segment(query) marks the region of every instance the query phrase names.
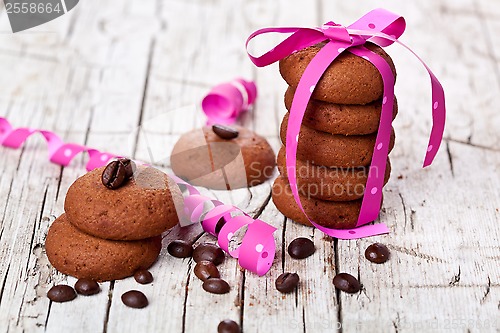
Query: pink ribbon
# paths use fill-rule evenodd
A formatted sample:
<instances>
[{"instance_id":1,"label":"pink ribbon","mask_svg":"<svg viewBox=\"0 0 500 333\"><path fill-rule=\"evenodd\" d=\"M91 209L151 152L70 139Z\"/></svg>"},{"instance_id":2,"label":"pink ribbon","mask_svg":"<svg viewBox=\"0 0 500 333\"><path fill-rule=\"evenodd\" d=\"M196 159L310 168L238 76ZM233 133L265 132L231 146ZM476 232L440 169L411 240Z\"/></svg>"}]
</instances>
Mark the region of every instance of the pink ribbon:
<instances>
[{"instance_id":1,"label":"pink ribbon","mask_svg":"<svg viewBox=\"0 0 500 333\"><path fill-rule=\"evenodd\" d=\"M241 78L237 78L231 81L214 86L202 101L202 108L208 119L208 124L231 124L235 122L240 114L248 110L249 107L255 102L257 95L257 88L254 82L245 80Z\"/></svg>"},{"instance_id":2,"label":"pink ribbon","mask_svg":"<svg viewBox=\"0 0 500 333\"><path fill-rule=\"evenodd\" d=\"M83 152L89 153L89 160L85 168L89 171L101 166L106 165L108 161L118 156L108 153L101 152L95 149L81 145L70 143L64 143L55 133L48 131L29 128L18 128L14 129L10 124L7 119L0 117L0 144L3 146L16 149L20 147L30 136L36 133L41 133L47 143L50 161L60 165L67 166L76 155Z\"/></svg>"},{"instance_id":3,"label":"pink ribbon","mask_svg":"<svg viewBox=\"0 0 500 333\"><path fill-rule=\"evenodd\" d=\"M277 229L261 220L252 218L235 206L226 205L219 201L204 196L193 186L174 175L169 175L176 183L186 186L189 194L185 198L184 203L185 209L185 213L192 223L200 222L205 231L217 237L219 246L233 257L238 258L238 262L240 266L253 272L261 276L268 272L273 262L276 249L275 240L273 234ZM233 238L237 231L245 226L249 227L241 240L241 244L234 249L230 248L230 241L237 241L236 237ZM224 219L224 224L217 234L216 227L220 219ZM207 203L215 206L206 212Z\"/></svg>"},{"instance_id":4,"label":"pink ribbon","mask_svg":"<svg viewBox=\"0 0 500 333\"><path fill-rule=\"evenodd\" d=\"M294 52L321 42L327 41L307 67L300 80L291 106L286 138L286 163L288 178L295 201L306 216L299 197L295 169L299 133L306 107L317 83L327 68L341 53L348 51L369 61L380 71L383 80L384 92L380 123L365 191L356 228L352 229L333 229L322 227L307 217L313 225L326 234L337 238L353 239L388 233L388 228L384 223L369 225L365 225L377 219L381 205L385 171L390 139L394 96L394 79L391 69L384 59L364 47L365 42L371 42L383 47L397 43L409 50L423 65L431 76L433 123L423 167L430 165L438 151L442 140L445 122L445 101L443 88L428 66L410 49L398 40L405 30L405 22L403 17L383 9L376 9L366 14L348 27L329 22L318 28L302 28L292 27L260 29L250 35L246 42L247 52L249 43L253 38L265 33L285 33L291 35L272 49L259 57L249 56L253 63L259 67L266 66L284 58Z\"/></svg>"},{"instance_id":5,"label":"pink ribbon","mask_svg":"<svg viewBox=\"0 0 500 333\"><path fill-rule=\"evenodd\" d=\"M276 246L273 234L277 229L262 221L252 218L235 206L225 205L221 202L204 196L194 187L174 175L169 175L176 183L184 185L189 192L184 198L184 214L193 223L201 223L204 230L217 237L219 245L234 258L238 258L240 266L261 276L268 272L274 259ZM13 128L7 119L0 117L0 145L7 147L17 149L33 134L40 133L45 138L48 148L50 161L66 167L77 154L84 152L88 153L89 160L85 168L89 171L107 164L110 159L121 157L110 153L103 153L95 149L82 145L71 143L65 143L54 133L49 131L27 128ZM236 249L230 251L229 244L236 232L241 228L247 226L249 227L242 238L241 243ZM221 217L226 222L217 235L214 229ZM205 210L207 204L213 205L213 209Z\"/></svg>"}]
</instances>

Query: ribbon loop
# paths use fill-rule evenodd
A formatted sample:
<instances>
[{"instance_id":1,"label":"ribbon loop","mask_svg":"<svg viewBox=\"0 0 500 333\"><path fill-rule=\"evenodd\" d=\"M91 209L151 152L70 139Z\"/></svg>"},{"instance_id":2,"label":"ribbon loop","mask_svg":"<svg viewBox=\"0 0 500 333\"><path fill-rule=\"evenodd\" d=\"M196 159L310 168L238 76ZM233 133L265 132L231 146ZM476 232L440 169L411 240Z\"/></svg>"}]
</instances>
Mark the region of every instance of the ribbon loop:
<instances>
[{"instance_id":1,"label":"ribbon loop","mask_svg":"<svg viewBox=\"0 0 500 333\"><path fill-rule=\"evenodd\" d=\"M254 64L259 67L263 67L278 61L294 52L327 40L334 41L343 44L343 49L362 45L367 41L372 42L382 47L388 46L394 43L404 33L406 24L404 18L387 10L378 8L369 12L352 24L346 27L331 21L324 24L318 28L284 27L279 28L264 28L256 31L249 36L246 42L247 51L251 40L260 35L271 33L290 34L290 36L270 50L258 57L256 57L248 53L249 57Z\"/></svg>"},{"instance_id":2,"label":"ribbon loop","mask_svg":"<svg viewBox=\"0 0 500 333\"><path fill-rule=\"evenodd\" d=\"M404 33L406 25L404 18L401 16L381 8L369 12L352 24L347 27L351 31L358 30L365 31L370 38L368 40L382 47L388 46L394 43L394 41L389 39L379 38L372 35L375 33L383 33L395 39L399 38Z\"/></svg>"}]
</instances>

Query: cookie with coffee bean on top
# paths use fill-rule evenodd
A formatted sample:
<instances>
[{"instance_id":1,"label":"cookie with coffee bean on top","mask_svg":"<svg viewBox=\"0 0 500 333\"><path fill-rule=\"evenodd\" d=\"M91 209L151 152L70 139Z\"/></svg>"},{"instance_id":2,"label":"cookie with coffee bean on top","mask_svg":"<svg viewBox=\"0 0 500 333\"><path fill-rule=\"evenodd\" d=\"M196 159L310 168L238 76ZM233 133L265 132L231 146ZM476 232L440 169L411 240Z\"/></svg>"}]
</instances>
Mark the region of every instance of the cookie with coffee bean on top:
<instances>
[{"instance_id":1,"label":"cookie with coffee bean on top","mask_svg":"<svg viewBox=\"0 0 500 333\"><path fill-rule=\"evenodd\" d=\"M112 170L108 180L104 167L96 169L84 175L75 181L68 190L64 206L69 221L76 227L86 233L100 238L114 240L137 240L157 236L176 225L179 221L177 211L183 207L183 199L179 188L171 178L161 171L152 167L138 166L136 171L127 182L114 189L110 189L110 180L119 176L115 173L121 170ZM111 164L107 168L113 168ZM109 186L104 185L109 182Z\"/></svg>"},{"instance_id":2,"label":"cookie with coffee bean on top","mask_svg":"<svg viewBox=\"0 0 500 333\"><path fill-rule=\"evenodd\" d=\"M221 190L229 190L253 186L260 184L272 177L275 171L275 153L265 138L248 129L238 126L231 126L214 125L193 130L182 135L174 146L171 156L171 167L175 174L192 184L209 188Z\"/></svg>"}]
</instances>

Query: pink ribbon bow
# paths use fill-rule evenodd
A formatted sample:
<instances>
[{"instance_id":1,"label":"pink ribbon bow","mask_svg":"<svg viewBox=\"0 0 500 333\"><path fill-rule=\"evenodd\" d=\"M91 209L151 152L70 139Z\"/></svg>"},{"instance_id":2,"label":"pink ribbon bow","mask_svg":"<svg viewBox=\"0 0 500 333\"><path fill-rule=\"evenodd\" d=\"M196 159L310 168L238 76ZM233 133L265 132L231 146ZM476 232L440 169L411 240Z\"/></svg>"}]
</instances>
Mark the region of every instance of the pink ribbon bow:
<instances>
[{"instance_id":1,"label":"pink ribbon bow","mask_svg":"<svg viewBox=\"0 0 500 333\"><path fill-rule=\"evenodd\" d=\"M397 43L409 50L423 65L431 76L433 123L423 167L430 165L438 151L442 139L445 122L445 101L443 88L428 66L410 49L398 40L405 30L405 22L403 17L383 9L374 9L347 27L329 22L318 28L299 28L289 27L260 29L250 35L246 42L247 52L249 43L254 37L268 33L285 33L291 35L268 52L258 57L248 54L253 63L259 67L266 66L284 58L294 52L327 40L327 43L310 62L303 74L296 89L290 112L286 137L286 163L288 178L294 198L301 210L305 213L299 198L295 169L299 133L306 107L317 83L330 64L342 53L347 51L371 62L380 72L383 80L384 92L380 123L367 182L359 216L355 229L333 229L322 227L307 217L313 225L324 233L337 238L352 239L371 236L390 232L385 224L364 225L377 219L381 207L382 193L392 125L392 114L394 98L394 77L389 66L383 58L363 46L367 42L372 42L382 47Z\"/></svg>"}]
</instances>

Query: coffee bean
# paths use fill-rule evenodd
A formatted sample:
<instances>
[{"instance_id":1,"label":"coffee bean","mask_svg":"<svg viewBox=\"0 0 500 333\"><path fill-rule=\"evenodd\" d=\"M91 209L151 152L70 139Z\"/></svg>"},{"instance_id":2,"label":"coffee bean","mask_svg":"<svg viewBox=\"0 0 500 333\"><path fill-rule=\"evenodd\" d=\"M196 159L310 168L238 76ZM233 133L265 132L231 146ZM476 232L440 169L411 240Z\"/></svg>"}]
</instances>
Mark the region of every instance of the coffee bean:
<instances>
[{"instance_id":1,"label":"coffee bean","mask_svg":"<svg viewBox=\"0 0 500 333\"><path fill-rule=\"evenodd\" d=\"M223 139L228 140L238 137L239 133L238 131L230 127L218 124L216 124L212 126L212 128L213 132L218 136Z\"/></svg>"},{"instance_id":2,"label":"coffee bean","mask_svg":"<svg viewBox=\"0 0 500 333\"><path fill-rule=\"evenodd\" d=\"M276 289L282 293L289 293L293 291L297 286L299 282L299 276L295 273L287 273L289 272L281 274L277 279L276 278L275 285Z\"/></svg>"},{"instance_id":3,"label":"coffee bean","mask_svg":"<svg viewBox=\"0 0 500 333\"><path fill-rule=\"evenodd\" d=\"M121 296L122 302L127 306L133 308L142 308L146 307L149 303L147 297L141 292L136 290L132 290L125 293Z\"/></svg>"},{"instance_id":4,"label":"coffee bean","mask_svg":"<svg viewBox=\"0 0 500 333\"><path fill-rule=\"evenodd\" d=\"M148 284L152 282L153 282L154 279L152 273L147 270L140 270L136 272L135 271L134 278L136 281L137 282L141 284Z\"/></svg>"},{"instance_id":5,"label":"coffee bean","mask_svg":"<svg viewBox=\"0 0 500 333\"><path fill-rule=\"evenodd\" d=\"M174 240L167 246L167 250L169 254L175 257L180 258L184 258L191 257L193 253L193 248L191 244L185 241L181 240Z\"/></svg>"},{"instance_id":6,"label":"coffee bean","mask_svg":"<svg viewBox=\"0 0 500 333\"><path fill-rule=\"evenodd\" d=\"M217 246L217 245L209 243L205 243L197 246L194 250L193 254L193 258L195 262L206 261L211 261L215 265L219 265L224 261L225 255L222 249Z\"/></svg>"},{"instance_id":7,"label":"coffee bean","mask_svg":"<svg viewBox=\"0 0 500 333\"><path fill-rule=\"evenodd\" d=\"M301 237L295 239L289 244L288 248L288 252L291 257L297 259L303 259L308 257L314 253L315 252L315 248L314 244L310 239Z\"/></svg>"},{"instance_id":8,"label":"coffee bean","mask_svg":"<svg viewBox=\"0 0 500 333\"><path fill-rule=\"evenodd\" d=\"M55 286L54 286L48 291L47 296L51 301L60 303L70 301L76 298L77 294L73 288L67 285L57 285Z\"/></svg>"},{"instance_id":9,"label":"coffee bean","mask_svg":"<svg viewBox=\"0 0 500 333\"><path fill-rule=\"evenodd\" d=\"M76 293L87 296L92 295L99 293L101 289L100 288L99 284L95 281L88 279L80 279L76 282L75 287Z\"/></svg>"},{"instance_id":10,"label":"coffee bean","mask_svg":"<svg viewBox=\"0 0 500 333\"><path fill-rule=\"evenodd\" d=\"M360 291L361 287L361 285L359 281L353 276L347 273L339 273L334 277L333 282L333 283L337 289L344 291L348 293L356 293Z\"/></svg>"},{"instance_id":11,"label":"coffee bean","mask_svg":"<svg viewBox=\"0 0 500 333\"><path fill-rule=\"evenodd\" d=\"M217 328L217 332L220 333L240 333L241 331L240 327L239 326L236 322L232 320L227 319L220 322Z\"/></svg>"},{"instance_id":12,"label":"coffee bean","mask_svg":"<svg viewBox=\"0 0 500 333\"><path fill-rule=\"evenodd\" d=\"M121 158L117 160L122 164L125 169L125 176L128 180L129 179L132 177L136 170L136 166L134 162L131 160L127 158Z\"/></svg>"},{"instance_id":13,"label":"coffee bean","mask_svg":"<svg viewBox=\"0 0 500 333\"><path fill-rule=\"evenodd\" d=\"M102 174L102 181L103 185L104 185L110 189L117 189L123 185L124 185L127 179L126 175L127 173L125 168L121 162L117 161L113 161L107 165Z\"/></svg>"},{"instance_id":14,"label":"coffee bean","mask_svg":"<svg viewBox=\"0 0 500 333\"><path fill-rule=\"evenodd\" d=\"M377 264L383 263L389 260L390 255L390 251L389 250L384 244L378 243L374 243L367 247L365 251L365 258L374 263L379 263Z\"/></svg>"},{"instance_id":15,"label":"coffee bean","mask_svg":"<svg viewBox=\"0 0 500 333\"><path fill-rule=\"evenodd\" d=\"M204 281L211 278L220 278L220 274L217 268L212 262L208 261L201 261L196 264L196 265L194 269L194 273L200 280Z\"/></svg>"},{"instance_id":16,"label":"coffee bean","mask_svg":"<svg viewBox=\"0 0 500 333\"><path fill-rule=\"evenodd\" d=\"M204 290L210 293L217 294L224 294L229 292L230 288L229 284L225 281L219 278L211 278L204 281L202 286Z\"/></svg>"},{"instance_id":17,"label":"coffee bean","mask_svg":"<svg viewBox=\"0 0 500 333\"><path fill-rule=\"evenodd\" d=\"M224 218L225 217L221 217L218 221L215 227L215 234L218 235L223 226L227 223L226 222Z\"/></svg>"}]
</instances>

